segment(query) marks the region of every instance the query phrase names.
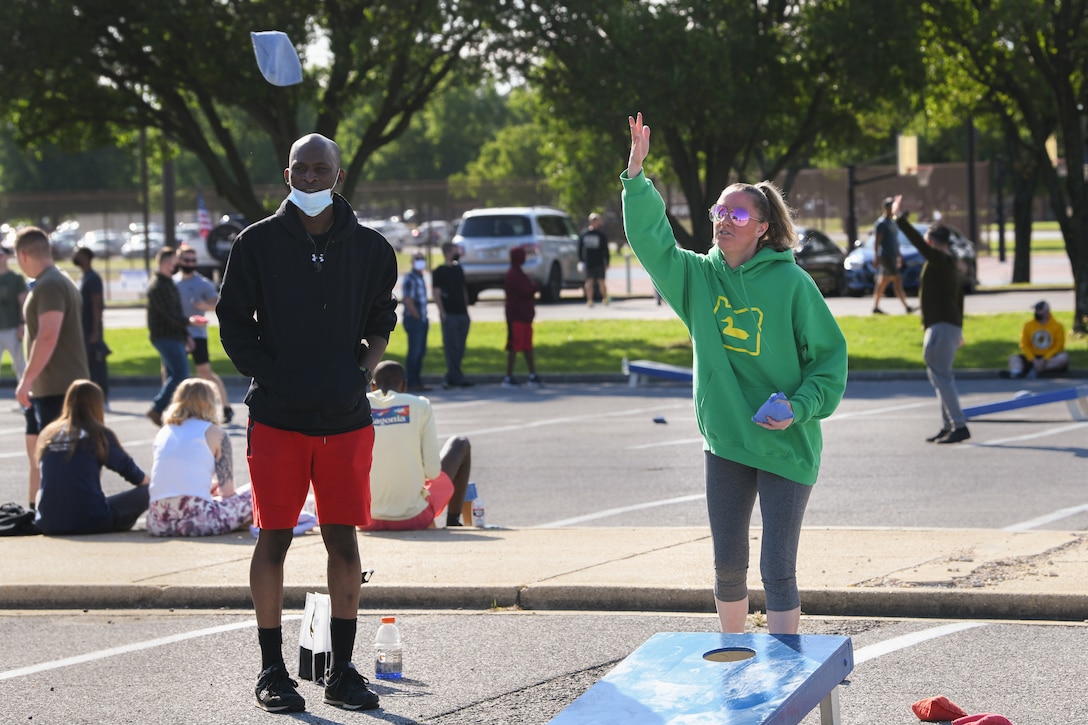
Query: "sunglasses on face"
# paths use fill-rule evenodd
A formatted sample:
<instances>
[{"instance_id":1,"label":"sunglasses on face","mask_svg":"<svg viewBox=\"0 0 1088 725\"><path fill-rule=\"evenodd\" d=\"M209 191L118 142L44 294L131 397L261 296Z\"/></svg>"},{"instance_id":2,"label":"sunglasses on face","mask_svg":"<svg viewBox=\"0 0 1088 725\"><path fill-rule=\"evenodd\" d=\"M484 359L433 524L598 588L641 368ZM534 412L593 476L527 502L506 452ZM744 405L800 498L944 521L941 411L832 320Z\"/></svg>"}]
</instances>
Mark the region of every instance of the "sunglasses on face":
<instances>
[{"instance_id":1,"label":"sunglasses on face","mask_svg":"<svg viewBox=\"0 0 1088 725\"><path fill-rule=\"evenodd\" d=\"M728 218L732 221L734 225L741 227L745 226L750 220L754 219L758 222L764 221L752 216L746 209L740 208L731 209L723 205L715 205L708 210L710 220L715 223L723 221Z\"/></svg>"}]
</instances>

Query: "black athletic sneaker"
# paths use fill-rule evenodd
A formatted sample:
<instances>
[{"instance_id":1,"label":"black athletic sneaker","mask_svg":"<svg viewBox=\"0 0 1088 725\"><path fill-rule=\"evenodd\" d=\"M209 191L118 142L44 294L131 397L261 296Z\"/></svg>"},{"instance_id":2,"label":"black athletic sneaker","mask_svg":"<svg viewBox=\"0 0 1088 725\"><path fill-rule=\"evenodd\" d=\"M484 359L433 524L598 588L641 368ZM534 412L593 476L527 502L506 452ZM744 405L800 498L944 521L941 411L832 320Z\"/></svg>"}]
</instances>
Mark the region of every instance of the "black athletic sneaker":
<instances>
[{"instance_id":1,"label":"black athletic sneaker","mask_svg":"<svg viewBox=\"0 0 1088 725\"><path fill-rule=\"evenodd\" d=\"M937 442L944 438L952 432L952 428L943 428L934 435L926 438L926 442Z\"/></svg>"},{"instance_id":2,"label":"black athletic sneaker","mask_svg":"<svg viewBox=\"0 0 1088 725\"><path fill-rule=\"evenodd\" d=\"M234 412L231 406L225 406L223 410L223 424L230 424L232 421L234 416Z\"/></svg>"},{"instance_id":3,"label":"black athletic sneaker","mask_svg":"<svg viewBox=\"0 0 1088 725\"><path fill-rule=\"evenodd\" d=\"M359 674L352 662L345 665L335 665L327 678L324 693L324 703L351 710L362 709L373 709L379 706L379 696L368 688L369 682L367 678Z\"/></svg>"},{"instance_id":4,"label":"black athletic sneaker","mask_svg":"<svg viewBox=\"0 0 1088 725\"><path fill-rule=\"evenodd\" d=\"M950 434L935 442L939 444L955 444L967 440L971 437L967 427L962 427L954 429Z\"/></svg>"},{"instance_id":5,"label":"black athletic sneaker","mask_svg":"<svg viewBox=\"0 0 1088 725\"><path fill-rule=\"evenodd\" d=\"M305 710L305 699L295 691L298 683L290 678L284 666L280 664L268 668L263 671L258 679L255 691L256 699L256 706L269 712L301 712Z\"/></svg>"}]
</instances>

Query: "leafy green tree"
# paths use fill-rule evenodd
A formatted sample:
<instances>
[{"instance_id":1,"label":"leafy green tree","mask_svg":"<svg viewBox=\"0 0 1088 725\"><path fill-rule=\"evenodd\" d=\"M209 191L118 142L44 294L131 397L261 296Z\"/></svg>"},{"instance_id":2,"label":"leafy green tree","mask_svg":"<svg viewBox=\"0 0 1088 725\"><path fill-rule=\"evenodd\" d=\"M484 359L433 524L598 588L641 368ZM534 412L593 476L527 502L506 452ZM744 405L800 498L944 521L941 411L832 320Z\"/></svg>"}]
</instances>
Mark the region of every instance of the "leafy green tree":
<instances>
[{"instance_id":1,"label":"leafy green tree","mask_svg":"<svg viewBox=\"0 0 1088 725\"><path fill-rule=\"evenodd\" d=\"M515 39L501 59L516 65L568 125L614 140L617 158L626 159L627 116L641 110L655 132L656 159L668 158L691 213L692 231L671 220L680 243L693 249L711 236L711 222L696 211L708 208L730 181L767 179L805 165L819 143L855 143L863 134L862 120L894 127L911 118L923 74L917 39L918 8L907 0L891 0L881 4L831 0L817 3L780 0L768 2L685 0L582 0L557 4L528 2L518 22Z\"/></svg>"},{"instance_id":2,"label":"leafy green tree","mask_svg":"<svg viewBox=\"0 0 1088 725\"><path fill-rule=\"evenodd\" d=\"M363 170L364 179L383 181L419 180L443 180L465 168L479 153L481 147L494 136L507 122L506 100L496 89L493 82L486 80L475 84L459 83L436 95L421 112L414 116L408 129L401 137L376 152ZM351 135L354 116L345 121L344 130Z\"/></svg>"},{"instance_id":3,"label":"leafy green tree","mask_svg":"<svg viewBox=\"0 0 1088 725\"><path fill-rule=\"evenodd\" d=\"M1039 173L1048 192L1051 208L1063 233L1074 276L1076 307L1073 328L1078 333L1088 332L1088 186L1084 170L1088 137L1088 110L1085 106L1088 83L1088 0L1053 2L1049 0L943 0L924 4L927 36L951 50L947 53L974 82L985 89L1010 124L1017 126L1028 141L1033 169ZM1064 176L1050 163L1045 142L1055 132L1068 169Z\"/></svg>"},{"instance_id":4,"label":"leafy green tree","mask_svg":"<svg viewBox=\"0 0 1088 725\"><path fill-rule=\"evenodd\" d=\"M277 166L282 169L291 143L306 131L316 131L341 142L346 177L344 192L350 196L372 154L404 133L431 97L449 83L454 71L474 72L486 58L487 32L503 22L504 4L480 0L405 0L393 4L362 0L326 0L311 4L277 0L233 0L229 2L147 2L143 0L24 0L0 3L0 25L14 30L10 41L0 46L0 115L12 123L18 141L25 145L79 139L79 145L112 142L118 130L159 129L165 138L196 155L219 193L253 218L266 211L253 189L253 154L266 152L265 143L240 144L241 128L258 128L270 142ZM275 87L263 81L256 67L249 31L272 28L284 31L303 52L305 82L292 87ZM322 39L327 41L327 58L305 57ZM341 124L353 115L352 135L341 136Z\"/></svg>"}]
</instances>

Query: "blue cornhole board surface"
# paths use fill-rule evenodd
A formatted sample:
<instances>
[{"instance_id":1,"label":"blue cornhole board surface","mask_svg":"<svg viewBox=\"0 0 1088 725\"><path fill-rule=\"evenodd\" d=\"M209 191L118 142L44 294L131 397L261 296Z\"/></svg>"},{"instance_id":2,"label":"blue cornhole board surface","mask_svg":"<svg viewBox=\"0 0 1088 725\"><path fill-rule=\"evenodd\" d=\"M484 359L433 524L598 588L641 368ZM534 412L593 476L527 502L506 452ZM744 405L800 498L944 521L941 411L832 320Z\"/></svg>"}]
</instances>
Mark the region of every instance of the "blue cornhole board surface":
<instances>
[{"instance_id":1,"label":"blue cornhole board surface","mask_svg":"<svg viewBox=\"0 0 1088 725\"><path fill-rule=\"evenodd\" d=\"M731 725L796 724L819 705L853 670L853 652L850 637L819 635L721 634L716 633L657 633L552 720L552 725L605 725L611 723L637 725L660 723L719 723ZM707 652L722 650L754 650L752 658L731 662L714 662L703 658Z\"/></svg>"},{"instance_id":2,"label":"blue cornhole board surface","mask_svg":"<svg viewBox=\"0 0 1088 725\"><path fill-rule=\"evenodd\" d=\"M1080 386L1034 394L1030 394L994 403L976 406L963 409L964 417L969 418L1049 403L1065 401L1072 401L1088 395L1088 387Z\"/></svg>"}]
</instances>

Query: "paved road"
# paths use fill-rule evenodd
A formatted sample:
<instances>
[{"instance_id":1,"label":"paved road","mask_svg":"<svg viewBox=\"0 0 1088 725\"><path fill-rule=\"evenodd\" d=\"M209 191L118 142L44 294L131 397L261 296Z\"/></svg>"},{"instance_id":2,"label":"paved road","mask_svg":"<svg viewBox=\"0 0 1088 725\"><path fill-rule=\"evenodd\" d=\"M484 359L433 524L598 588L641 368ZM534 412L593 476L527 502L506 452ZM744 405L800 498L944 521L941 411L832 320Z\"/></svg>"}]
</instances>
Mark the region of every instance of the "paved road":
<instances>
[{"instance_id":1,"label":"paved road","mask_svg":"<svg viewBox=\"0 0 1088 725\"><path fill-rule=\"evenodd\" d=\"M489 523L515 527L554 526L561 522L584 526L701 526L706 522L702 497L702 453L688 386L657 384L633 390L622 384L554 384L538 390L505 389L492 385L432 393L439 435L466 434L473 444L473 475L486 505ZM1055 403L987 417L971 423L972 439L965 445L935 446L922 441L941 425L929 383L919 379L852 381L839 411L825 423L824 467L805 522L812 526L932 526L956 528L1006 528L1066 511L1043 528L1088 529L1088 496L1082 486L1088 422L1074 422L1065 404ZM139 464L149 470L154 428L143 415L153 390L117 386L107 421ZM26 466L21 417L7 403L0 413L0 501L23 501ZM1043 391L1072 384L1057 380L1034 381L960 380L964 406L1009 398L1019 390ZM243 457L244 428L232 425L238 482L249 481ZM128 485L112 474L106 474L107 488L120 491ZM237 401L242 389L231 390Z\"/></svg>"},{"instance_id":2,"label":"paved road","mask_svg":"<svg viewBox=\"0 0 1088 725\"><path fill-rule=\"evenodd\" d=\"M6 702L2 722L58 724L77 723L172 725L179 723L269 723L274 717L252 706L257 639L248 612L127 612L91 611L87 612L0 612L0 637L14 645L0 650L0 693ZM545 723L657 631L714 632L717 618L707 615L482 612L397 612L405 644L405 679L374 684L383 705L378 711L349 713L323 704L317 686L303 682L299 690L307 700L309 712L291 716L289 721L320 724L364 722L515 725ZM1088 626L1017 622L951 622L936 620L804 619L804 633L851 636L855 653L855 670L839 690L844 724L918 723L909 708L916 699L944 694L971 713L1001 712L1015 723L1088 723L1088 708L1080 685L1088 679ZM355 657L366 671L372 627L361 626ZM285 624L286 651L291 652L298 636L297 611ZM360 620L375 625L382 612L362 611ZM646 722L619 715L612 723L627 725ZM819 716L810 713L802 725L817 725Z\"/></svg>"},{"instance_id":3,"label":"paved road","mask_svg":"<svg viewBox=\"0 0 1088 725\"><path fill-rule=\"evenodd\" d=\"M465 433L473 440L475 473L492 523L516 527L549 526L574 519L582 526L701 525L705 518L701 496L701 460L688 389L664 384L633 390L621 385L557 385L534 391L478 386L470 391L434 391L439 434ZM826 425L825 467L805 522L810 525L858 525L1084 529L1088 524L1083 478L1086 423L1074 423L1061 403L972 422L973 440L967 445L936 447L921 441L937 421L931 394L923 380L852 383L841 409ZM249 705L256 668L255 635L247 612L78 611L74 612L0 612L0 638L12 645L0 649L0 693L8 704L0 721L46 723L265 723L270 717ZM303 686L311 711L295 720L313 723L372 721L403 723L544 723L656 631L714 631L714 617L670 614L398 611L405 636L407 678L398 684L377 684L384 708L375 714L348 714L322 704L314 686ZM1068 624L805 618L804 632L851 635L859 662L842 693L844 723L914 722L910 702L943 693L973 712L1002 712L1016 722L1088 722L1088 711L1079 685L1088 675L1088 627ZM120 387L107 421L141 465L149 466L152 427L142 416L150 390ZM20 500L26 467L19 415L7 411L0 420L0 500ZM1023 386L1043 389L1057 382L969 381L960 384L966 404L991 400ZM379 612L366 608L365 593L356 658L364 668ZM285 624L286 652L297 642L297 618ZM107 489L119 490L127 484L107 475ZM242 428L232 427L236 450L242 450Z\"/></svg>"}]
</instances>

